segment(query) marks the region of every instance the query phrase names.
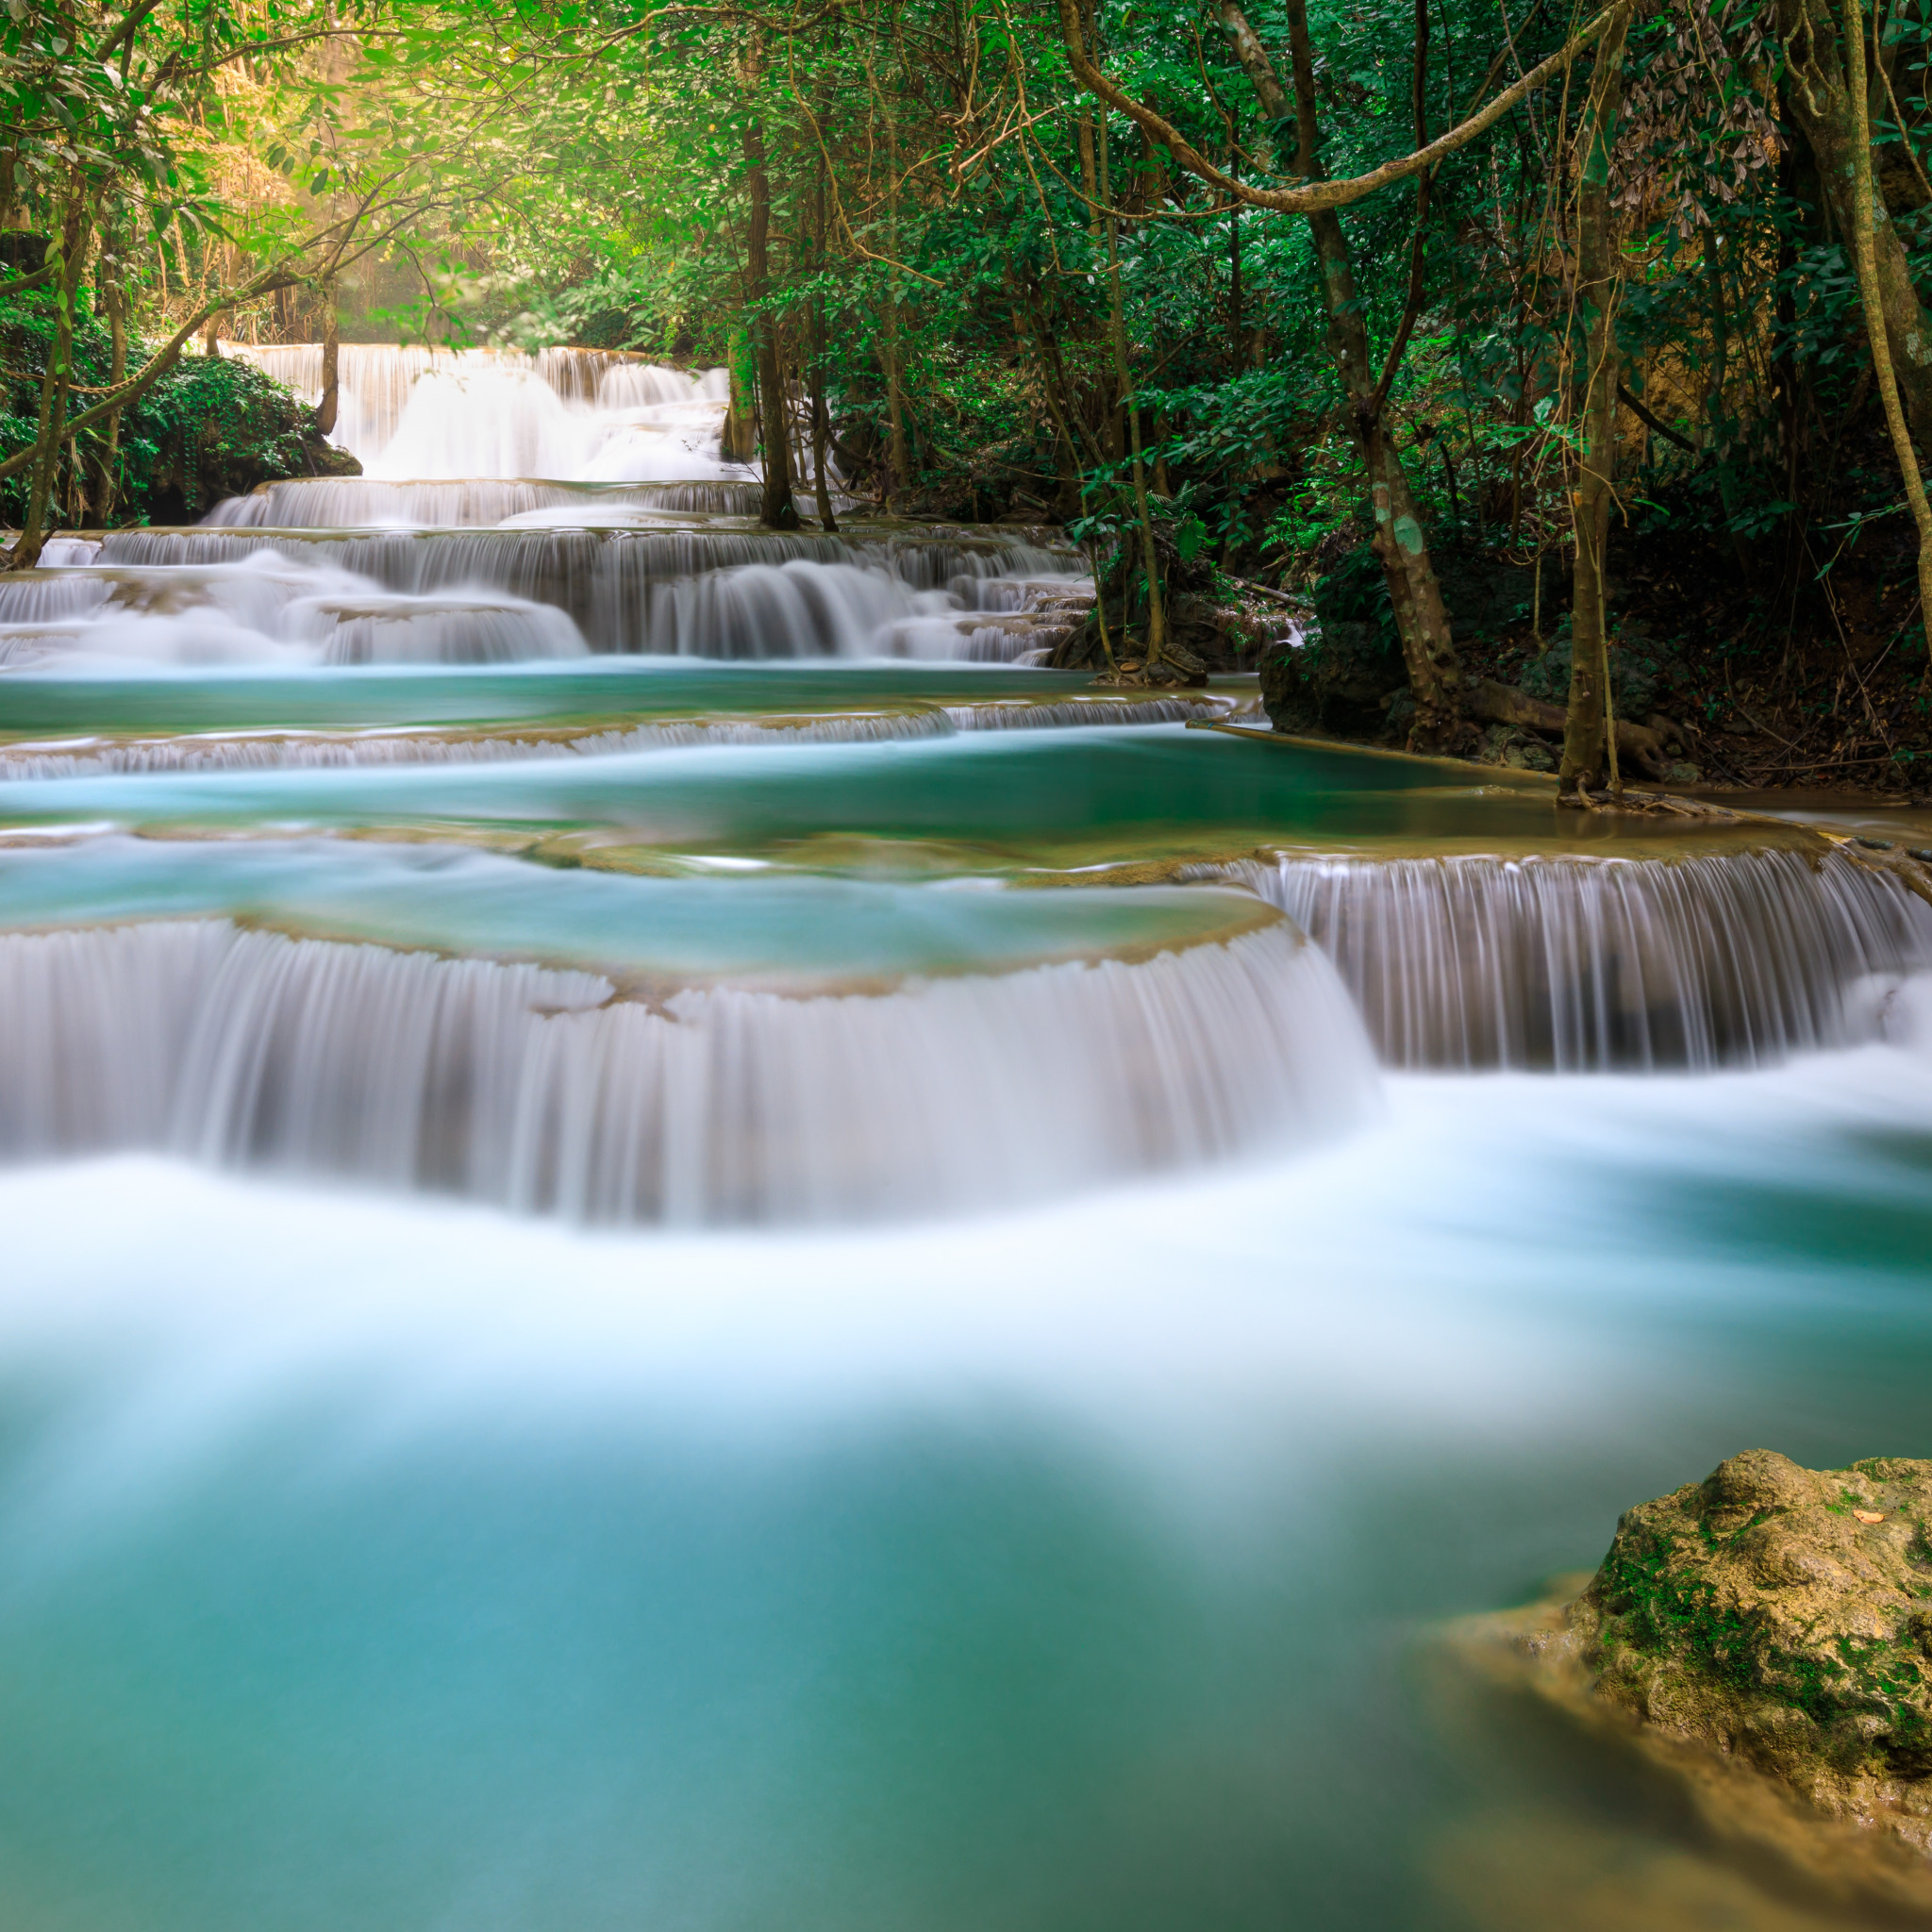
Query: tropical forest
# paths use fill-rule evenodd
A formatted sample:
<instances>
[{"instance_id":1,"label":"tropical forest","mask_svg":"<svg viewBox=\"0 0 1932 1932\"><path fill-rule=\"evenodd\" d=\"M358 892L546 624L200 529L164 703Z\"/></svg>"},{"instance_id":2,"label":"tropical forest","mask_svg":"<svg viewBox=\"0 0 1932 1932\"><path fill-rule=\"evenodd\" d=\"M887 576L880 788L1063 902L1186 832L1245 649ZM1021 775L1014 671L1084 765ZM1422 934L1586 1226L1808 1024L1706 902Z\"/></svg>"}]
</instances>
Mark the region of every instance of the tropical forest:
<instances>
[{"instance_id":1,"label":"tropical forest","mask_svg":"<svg viewBox=\"0 0 1932 1932\"><path fill-rule=\"evenodd\" d=\"M1913 0L0 0L0 1922L19 1932L1808 1932L1932 1924L1932 6Z\"/></svg>"}]
</instances>

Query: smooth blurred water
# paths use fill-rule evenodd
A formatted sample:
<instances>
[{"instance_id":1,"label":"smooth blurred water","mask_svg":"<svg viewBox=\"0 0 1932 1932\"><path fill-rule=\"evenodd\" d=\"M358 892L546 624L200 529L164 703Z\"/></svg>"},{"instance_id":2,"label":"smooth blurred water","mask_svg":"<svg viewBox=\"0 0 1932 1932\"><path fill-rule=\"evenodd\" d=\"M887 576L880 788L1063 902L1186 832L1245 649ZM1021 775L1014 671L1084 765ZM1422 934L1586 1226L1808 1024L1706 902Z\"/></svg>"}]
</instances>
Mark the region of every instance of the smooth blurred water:
<instances>
[{"instance_id":1,"label":"smooth blurred water","mask_svg":"<svg viewBox=\"0 0 1932 1932\"><path fill-rule=\"evenodd\" d=\"M598 648L1008 656L1077 621L1077 597L1028 535L882 525L784 538L726 525L757 481L716 461L717 384L574 352L466 360L372 347L345 358L345 427L382 475L283 484L192 530L72 541L0 605L0 1927L14 1932L1811 1932L1844 1921L1702 1838L1680 1793L1455 1666L1442 1625L1598 1561L1621 1510L1760 1444L1817 1465L1932 1449L1932 955L1922 873L1901 849L1918 822L1777 804L1799 820L1681 824L1561 812L1535 775L1192 728L1253 700L1251 681L1153 697L1008 664L588 659ZM319 349L287 344L263 358L317 384ZM1493 1060L1566 1072L1396 1072Z\"/></svg>"},{"instance_id":2,"label":"smooth blurred water","mask_svg":"<svg viewBox=\"0 0 1932 1932\"><path fill-rule=\"evenodd\" d=\"M18 1925L181 1928L467 1925L1246 1927L1472 1924L1442 1876L1481 1842L1510 1766L1482 1736L1432 1730L1415 1688L1417 1630L1600 1556L1620 1507L1760 1441L1814 1462L1932 1451L1924 1402L1932 1124L1922 1059L1880 1047L1749 1077L1399 1080L1390 1124L1327 1155L995 1221L881 1236L588 1238L451 1208L247 1187L138 1159L0 1180L11 1260L0 1319L7 1444L0 1480L0 1876ZM1548 1857L1556 1822L1622 1836L1640 1861L1659 1827L1586 1784L1541 1789L1541 1907L1557 1925L1589 1874Z\"/></svg>"}]
</instances>

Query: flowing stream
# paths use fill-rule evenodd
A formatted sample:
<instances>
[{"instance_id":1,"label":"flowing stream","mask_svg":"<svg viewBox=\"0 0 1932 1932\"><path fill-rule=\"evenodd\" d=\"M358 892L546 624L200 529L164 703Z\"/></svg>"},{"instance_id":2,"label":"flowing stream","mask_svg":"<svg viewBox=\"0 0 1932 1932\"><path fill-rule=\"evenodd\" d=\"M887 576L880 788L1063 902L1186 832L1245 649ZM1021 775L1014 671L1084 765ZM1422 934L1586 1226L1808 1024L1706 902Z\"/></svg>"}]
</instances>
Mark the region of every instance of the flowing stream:
<instances>
[{"instance_id":1,"label":"flowing stream","mask_svg":"<svg viewBox=\"0 0 1932 1932\"><path fill-rule=\"evenodd\" d=\"M838 532L758 530L755 474L719 461L720 381L589 352L464 356L345 346L341 436L363 476L275 485L189 529L65 535L0 606L0 1898L19 1932L612 1932L643 1924L696 1932L1261 1932L1261 1928L1820 1927L1852 1922L1702 1837L1679 1796L1448 1667L1433 1631L1600 1558L1620 1510L1761 1443L1818 1465L1932 1450L1932 922L1924 821L1850 807L1673 824L1556 812L1546 780L1260 737L1252 678L1148 694L1040 667L1091 590L1051 532L893 525L841 491ZM237 350L312 391L318 349Z\"/></svg>"}]
</instances>

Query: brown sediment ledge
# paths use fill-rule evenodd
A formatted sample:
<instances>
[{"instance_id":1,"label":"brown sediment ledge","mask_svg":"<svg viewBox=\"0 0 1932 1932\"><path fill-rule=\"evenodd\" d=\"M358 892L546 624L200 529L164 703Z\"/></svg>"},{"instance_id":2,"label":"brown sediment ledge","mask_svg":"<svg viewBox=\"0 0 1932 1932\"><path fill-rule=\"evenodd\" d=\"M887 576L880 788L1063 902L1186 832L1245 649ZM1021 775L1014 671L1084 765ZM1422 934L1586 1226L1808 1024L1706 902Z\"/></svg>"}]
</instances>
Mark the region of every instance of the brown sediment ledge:
<instances>
[{"instance_id":1,"label":"brown sediment ledge","mask_svg":"<svg viewBox=\"0 0 1932 1932\"><path fill-rule=\"evenodd\" d=\"M1456 1625L1450 1647L1463 1662L1497 1682L1531 1692L1620 1750L1634 1751L1669 1773L1705 1829L1755 1859L1771 1859L1813 1891L1932 1923L1932 1462L1874 1457L1836 1471L1811 1471L1768 1449L1731 1457L1704 1480L1624 1512L1602 1566L1579 1592L1557 1586L1540 1603Z\"/></svg>"}]
</instances>

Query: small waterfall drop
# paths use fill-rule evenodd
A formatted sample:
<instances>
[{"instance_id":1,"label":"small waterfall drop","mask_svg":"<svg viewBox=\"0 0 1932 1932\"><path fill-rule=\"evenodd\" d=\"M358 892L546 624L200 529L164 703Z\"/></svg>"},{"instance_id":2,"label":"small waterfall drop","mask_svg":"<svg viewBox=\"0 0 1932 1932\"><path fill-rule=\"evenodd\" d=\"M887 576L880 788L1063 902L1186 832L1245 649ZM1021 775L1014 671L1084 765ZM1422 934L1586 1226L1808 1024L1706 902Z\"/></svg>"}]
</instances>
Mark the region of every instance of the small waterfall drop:
<instances>
[{"instance_id":1,"label":"small waterfall drop","mask_svg":"<svg viewBox=\"0 0 1932 1932\"><path fill-rule=\"evenodd\" d=\"M211 920L0 937L0 1148L18 1158L139 1145L219 1162L451 1191L510 1207L599 1222L805 1222L988 1208L1345 1131L1374 1107L1374 1058L1327 961L1285 924L1132 962L1109 959L910 982L895 991L794 997L723 985L631 999L601 974L283 936Z\"/></svg>"},{"instance_id":2,"label":"small waterfall drop","mask_svg":"<svg viewBox=\"0 0 1932 1932\"><path fill-rule=\"evenodd\" d=\"M1208 698L1144 697L1037 702L1005 700L879 710L838 709L820 716L715 717L607 726L440 731L426 727L332 732L290 730L34 741L0 744L0 782L95 776L501 762L571 756L618 756L657 750L916 741L968 731L1004 731L1181 723L1227 716L1231 701Z\"/></svg>"},{"instance_id":3,"label":"small waterfall drop","mask_svg":"<svg viewBox=\"0 0 1932 1932\"><path fill-rule=\"evenodd\" d=\"M1932 965L1932 908L1899 883L1843 856L1777 848L1670 859L1455 858L1385 860L1286 857L1226 868L1291 917L1333 959L1386 1063L1412 1068L1542 1067L1563 1072L1757 1063L1875 1036L1875 1014L1857 996L1863 982Z\"/></svg>"}]
</instances>

